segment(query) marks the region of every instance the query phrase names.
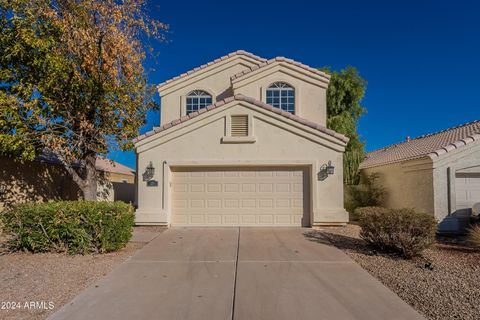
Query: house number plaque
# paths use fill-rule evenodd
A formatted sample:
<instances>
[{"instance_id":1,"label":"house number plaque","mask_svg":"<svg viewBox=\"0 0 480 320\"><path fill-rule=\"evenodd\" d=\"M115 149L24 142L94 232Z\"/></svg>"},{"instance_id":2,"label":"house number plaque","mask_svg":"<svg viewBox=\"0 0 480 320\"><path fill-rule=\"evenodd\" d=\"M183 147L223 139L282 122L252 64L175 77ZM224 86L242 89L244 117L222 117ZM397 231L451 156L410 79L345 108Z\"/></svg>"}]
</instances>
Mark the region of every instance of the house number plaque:
<instances>
[{"instance_id":1,"label":"house number plaque","mask_svg":"<svg viewBox=\"0 0 480 320\"><path fill-rule=\"evenodd\" d=\"M158 181L154 180L151 180L147 181L147 187L158 187Z\"/></svg>"}]
</instances>

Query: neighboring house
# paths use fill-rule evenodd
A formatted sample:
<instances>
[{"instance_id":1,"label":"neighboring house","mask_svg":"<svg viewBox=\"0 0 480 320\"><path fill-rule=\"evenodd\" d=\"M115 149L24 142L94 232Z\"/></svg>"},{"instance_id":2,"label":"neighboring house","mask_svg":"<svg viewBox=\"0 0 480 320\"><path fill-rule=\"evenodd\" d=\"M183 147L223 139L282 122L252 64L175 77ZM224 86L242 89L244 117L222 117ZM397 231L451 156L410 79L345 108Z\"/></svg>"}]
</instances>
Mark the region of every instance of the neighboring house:
<instances>
[{"instance_id":1,"label":"neighboring house","mask_svg":"<svg viewBox=\"0 0 480 320\"><path fill-rule=\"evenodd\" d=\"M326 128L326 93L330 76L321 71L282 57L267 60L244 51L238 51L208 63L158 85L158 90L162 100L161 126L135 139L138 177L136 223L140 224L216 226L305 226L347 223L348 215L343 206L343 153L349 138Z\"/></svg>"},{"instance_id":2,"label":"neighboring house","mask_svg":"<svg viewBox=\"0 0 480 320\"><path fill-rule=\"evenodd\" d=\"M422 211L434 214L439 223L439 230L446 232L461 231L465 226L473 204L480 202L480 121L475 121L442 131L406 141L368 153L367 158L360 167L365 174L379 173L379 183L387 190L385 206L394 208L405 207L412 207Z\"/></svg>"},{"instance_id":3,"label":"neighboring house","mask_svg":"<svg viewBox=\"0 0 480 320\"><path fill-rule=\"evenodd\" d=\"M135 202L135 170L112 160L103 158L97 158L96 163L96 169L102 173L103 179L100 179L97 192L97 199L105 201L121 201L134 204Z\"/></svg>"},{"instance_id":4,"label":"neighboring house","mask_svg":"<svg viewBox=\"0 0 480 320\"><path fill-rule=\"evenodd\" d=\"M78 200L81 196L80 191L70 176L55 157L45 155L39 157L34 161L19 162L9 158L0 157L0 210L4 208L18 203L53 200ZM111 201L116 200L134 203L134 193L135 174L133 170L125 166L107 159L98 158L96 162L97 169L101 174L98 199Z\"/></svg>"}]
</instances>

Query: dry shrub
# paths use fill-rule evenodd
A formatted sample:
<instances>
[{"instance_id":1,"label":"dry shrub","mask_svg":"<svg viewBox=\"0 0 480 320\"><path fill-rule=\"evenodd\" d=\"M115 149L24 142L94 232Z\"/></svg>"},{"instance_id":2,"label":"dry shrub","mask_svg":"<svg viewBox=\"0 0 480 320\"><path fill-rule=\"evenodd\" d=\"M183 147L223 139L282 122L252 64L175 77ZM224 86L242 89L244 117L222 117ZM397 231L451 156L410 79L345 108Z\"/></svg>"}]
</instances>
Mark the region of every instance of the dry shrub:
<instances>
[{"instance_id":1,"label":"dry shrub","mask_svg":"<svg viewBox=\"0 0 480 320\"><path fill-rule=\"evenodd\" d=\"M434 243L436 234L437 224L435 219L432 215L406 208L400 209L389 209L381 207L365 207L356 209L356 213L359 218L359 224L361 228L360 236L370 245L384 252L398 254L408 259L417 255Z\"/></svg>"},{"instance_id":2,"label":"dry shrub","mask_svg":"<svg viewBox=\"0 0 480 320\"><path fill-rule=\"evenodd\" d=\"M468 239L470 243L474 246L478 248L480 248L480 225L477 224L470 229L468 233Z\"/></svg>"}]
</instances>

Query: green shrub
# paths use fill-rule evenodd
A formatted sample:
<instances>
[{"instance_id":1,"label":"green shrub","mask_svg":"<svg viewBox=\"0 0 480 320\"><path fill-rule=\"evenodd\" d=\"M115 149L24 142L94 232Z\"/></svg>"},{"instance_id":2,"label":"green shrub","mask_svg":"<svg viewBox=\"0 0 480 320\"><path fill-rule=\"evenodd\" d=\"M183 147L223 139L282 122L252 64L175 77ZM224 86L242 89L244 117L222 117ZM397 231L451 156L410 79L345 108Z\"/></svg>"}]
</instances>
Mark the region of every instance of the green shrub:
<instances>
[{"instance_id":1,"label":"green shrub","mask_svg":"<svg viewBox=\"0 0 480 320\"><path fill-rule=\"evenodd\" d=\"M398 254L406 258L410 258L417 255L422 251L434 243L437 225L435 219L432 215L416 211L412 209L388 209L380 207L367 207L363 208L359 208L355 211L359 218L359 224L361 228L360 236L368 243L381 251Z\"/></svg>"},{"instance_id":2,"label":"green shrub","mask_svg":"<svg viewBox=\"0 0 480 320\"><path fill-rule=\"evenodd\" d=\"M350 214L350 220L358 220L357 216L354 209L364 207L379 206L382 204L386 194L385 189L379 185L378 181L379 177L378 173L373 173L371 174L362 176L361 184L357 185L349 185L345 186L345 190L344 199L345 208Z\"/></svg>"},{"instance_id":3,"label":"green shrub","mask_svg":"<svg viewBox=\"0 0 480 320\"><path fill-rule=\"evenodd\" d=\"M468 239L470 243L474 246L478 248L480 248L480 225L478 224L476 225L474 225L468 232Z\"/></svg>"},{"instance_id":4,"label":"green shrub","mask_svg":"<svg viewBox=\"0 0 480 320\"><path fill-rule=\"evenodd\" d=\"M101 253L118 250L126 245L131 238L134 221L133 206L120 202L59 201L61 202L36 203L22 204L5 211L2 218L5 231L12 236L11 245L14 249L28 250L34 252L67 252L71 254Z\"/></svg>"}]
</instances>

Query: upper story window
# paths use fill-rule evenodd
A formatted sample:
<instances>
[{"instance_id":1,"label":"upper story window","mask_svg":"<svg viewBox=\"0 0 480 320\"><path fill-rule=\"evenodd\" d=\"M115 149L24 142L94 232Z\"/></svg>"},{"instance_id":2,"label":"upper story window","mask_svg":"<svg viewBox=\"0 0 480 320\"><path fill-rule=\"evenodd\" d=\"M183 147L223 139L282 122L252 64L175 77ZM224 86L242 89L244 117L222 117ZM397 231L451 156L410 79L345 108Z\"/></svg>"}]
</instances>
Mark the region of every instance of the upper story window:
<instances>
[{"instance_id":1,"label":"upper story window","mask_svg":"<svg viewBox=\"0 0 480 320\"><path fill-rule=\"evenodd\" d=\"M272 105L272 106L291 113L295 113L295 93L294 88L287 84L283 82L277 82L268 87L266 94L266 103Z\"/></svg>"},{"instance_id":2,"label":"upper story window","mask_svg":"<svg viewBox=\"0 0 480 320\"><path fill-rule=\"evenodd\" d=\"M200 90L194 90L187 95L186 100L186 113L187 115L200 109L207 107L207 106L212 104L212 99L211 95L204 91Z\"/></svg>"}]
</instances>

